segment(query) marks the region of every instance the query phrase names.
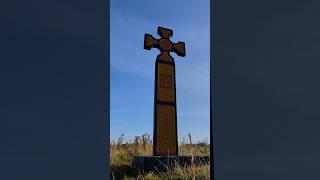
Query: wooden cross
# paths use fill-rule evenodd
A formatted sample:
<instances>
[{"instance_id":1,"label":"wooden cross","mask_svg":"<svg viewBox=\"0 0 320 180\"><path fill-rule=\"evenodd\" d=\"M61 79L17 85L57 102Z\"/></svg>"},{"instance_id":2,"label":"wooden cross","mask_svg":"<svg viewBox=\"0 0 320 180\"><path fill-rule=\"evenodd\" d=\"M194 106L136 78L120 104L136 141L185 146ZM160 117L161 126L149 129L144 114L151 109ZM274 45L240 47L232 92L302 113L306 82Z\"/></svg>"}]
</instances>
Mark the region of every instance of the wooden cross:
<instances>
[{"instance_id":1,"label":"wooden cross","mask_svg":"<svg viewBox=\"0 0 320 180\"><path fill-rule=\"evenodd\" d=\"M157 56L156 60L155 69L155 85L154 108L154 118L153 141L153 155L158 156L165 156L169 155L174 156L178 155L177 123L176 98L176 88L175 67L174 58L170 54L170 52L175 52L179 56L185 56L185 43L183 42L173 43L169 38L173 35L173 31L169 29L161 27L158 27L158 34L162 39L155 39L151 34L145 34L144 41L144 49L151 50L151 48L155 48L159 49L161 53Z\"/></svg>"}]
</instances>

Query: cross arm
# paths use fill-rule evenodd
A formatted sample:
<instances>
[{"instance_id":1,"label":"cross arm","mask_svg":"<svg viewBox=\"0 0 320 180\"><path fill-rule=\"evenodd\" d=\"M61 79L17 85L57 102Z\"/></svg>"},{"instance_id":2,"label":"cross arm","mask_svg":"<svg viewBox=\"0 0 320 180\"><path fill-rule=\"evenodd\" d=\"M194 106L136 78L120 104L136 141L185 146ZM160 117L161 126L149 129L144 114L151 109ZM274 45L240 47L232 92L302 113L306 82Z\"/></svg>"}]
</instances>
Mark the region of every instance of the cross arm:
<instances>
[{"instance_id":1,"label":"cross arm","mask_svg":"<svg viewBox=\"0 0 320 180\"><path fill-rule=\"evenodd\" d=\"M171 51L174 52L179 56L185 57L184 56L186 55L185 50L185 43L180 41L177 43L173 43L173 47L172 47Z\"/></svg>"},{"instance_id":2,"label":"cross arm","mask_svg":"<svg viewBox=\"0 0 320 180\"><path fill-rule=\"evenodd\" d=\"M157 30L158 35L162 38L168 39L173 35L173 31L170 29L165 28L161 27L158 27L158 32Z\"/></svg>"},{"instance_id":3,"label":"cross arm","mask_svg":"<svg viewBox=\"0 0 320 180\"><path fill-rule=\"evenodd\" d=\"M153 37L153 36L149 34L145 34L144 41L144 49L150 50L150 49L154 47L158 47L158 40Z\"/></svg>"}]
</instances>

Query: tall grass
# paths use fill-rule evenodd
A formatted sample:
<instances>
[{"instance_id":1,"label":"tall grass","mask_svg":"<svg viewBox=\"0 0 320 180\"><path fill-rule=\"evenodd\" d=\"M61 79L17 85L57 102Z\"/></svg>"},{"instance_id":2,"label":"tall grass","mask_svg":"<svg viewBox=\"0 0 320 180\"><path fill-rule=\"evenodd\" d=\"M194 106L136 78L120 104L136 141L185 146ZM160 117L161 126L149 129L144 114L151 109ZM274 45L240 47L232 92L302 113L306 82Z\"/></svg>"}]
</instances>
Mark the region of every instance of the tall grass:
<instances>
[{"instance_id":1,"label":"tall grass","mask_svg":"<svg viewBox=\"0 0 320 180\"><path fill-rule=\"evenodd\" d=\"M173 168L166 167L166 170L160 172L156 170L149 172L140 172L132 166L133 155L152 155L152 142L149 134L144 134L140 136L136 136L132 139L125 141L125 137L126 136L122 135L116 140L111 141L110 148L110 165L111 171L110 178L118 180L119 179L136 179L147 180L166 179L170 179L174 180L179 179L194 179L210 179L210 163L203 163L199 165L195 165L192 158L191 166L186 167L180 166L177 162ZM179 145L179 155L190 155L193 157L199 155L210 155L210 146L206 139L201 141L196 144L192 144L192 139L190 133L188 136L189 143L184 138Z\"/></svg>"}]
</instances>

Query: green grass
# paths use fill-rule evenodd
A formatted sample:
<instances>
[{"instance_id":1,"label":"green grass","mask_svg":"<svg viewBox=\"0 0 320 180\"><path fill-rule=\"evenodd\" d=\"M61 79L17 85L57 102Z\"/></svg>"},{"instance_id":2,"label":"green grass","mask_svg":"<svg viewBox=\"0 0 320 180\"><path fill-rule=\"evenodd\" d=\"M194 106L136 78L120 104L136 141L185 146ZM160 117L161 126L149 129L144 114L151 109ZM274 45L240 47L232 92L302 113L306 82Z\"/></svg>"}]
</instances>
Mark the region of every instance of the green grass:
<instances>
[{"instance_id":1,"label":"green grass","mask_svg":"<svg viewBox=\"0 0 320 180\"><path fill-rule=\"evenodd\" d=\"M132 140L124 142L124 134L116 140L118 141L113 141L110 145L110 167L111 173L110 175L111 179L128 179L155 180L170 179L175 180L188 179L210 179L210 164L202 164L197 166L193 164L188 167L182 167L177 164L172 168L166 168L166 171L162 172L157 172L156 170L149 172L140 172L132 166L133 155L152 155L152 143L149 135L145 134L141 136L137 136ZM196 144L192 144L191 137L189 134L189 144L183 140L179 145L179 155L189 155L193 156L202 155L210 155L210 145L204 140Z\"/></svg>"}]
</instances>

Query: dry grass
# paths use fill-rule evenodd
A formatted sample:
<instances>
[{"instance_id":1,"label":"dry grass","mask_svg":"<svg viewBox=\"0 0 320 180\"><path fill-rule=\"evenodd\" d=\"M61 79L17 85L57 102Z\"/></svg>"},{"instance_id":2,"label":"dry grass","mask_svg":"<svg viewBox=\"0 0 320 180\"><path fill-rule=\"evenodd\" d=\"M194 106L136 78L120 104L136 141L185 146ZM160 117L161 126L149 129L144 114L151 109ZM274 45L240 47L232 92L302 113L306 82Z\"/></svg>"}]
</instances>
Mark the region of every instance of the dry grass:
<instances>
[{"instance_id":1,"label":"dry grass","mask_svg":"<svg viewBox=\"0 0 320 180\"><path fill-rule=\"evenodd\" d=\"M146 180L169 179L173 180L184 179L210 179L210 164L202 164L197 166L192 163L190 167L184 167L177 165L173 168L166 168L166 171L162 172L155 171L143 173L133 168L132 164L132 160L134 155L152 155L152 143L150 135L145 134L141 136L135 136L132 140L126 141L124 139L124 134L116 140L112 141L110 145L110 167L111 173L110 175L111 179L135 179ZM207 140L204 140L196 144L192 143L191 135L189 133L188 137L189 143L184 139L179 145L179 155L190 155L194 156L201 155L210 155L210 147Z\"/></svg>"}]
</instances>

